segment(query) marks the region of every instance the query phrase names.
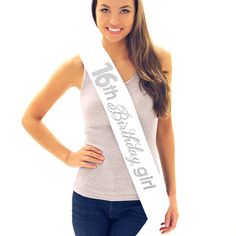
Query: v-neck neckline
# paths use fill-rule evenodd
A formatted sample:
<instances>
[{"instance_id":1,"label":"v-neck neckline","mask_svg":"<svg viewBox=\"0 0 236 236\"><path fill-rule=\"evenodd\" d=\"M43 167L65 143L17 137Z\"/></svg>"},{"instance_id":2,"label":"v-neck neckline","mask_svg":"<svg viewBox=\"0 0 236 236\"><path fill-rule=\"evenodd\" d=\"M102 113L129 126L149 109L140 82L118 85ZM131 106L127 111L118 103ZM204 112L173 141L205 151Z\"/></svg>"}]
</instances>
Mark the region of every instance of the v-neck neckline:
<instances>
[{"instance_id":1,"label":"v-neck neckline","mask_svg":"<svg viewBox=\"0 0 236 236\"><path fill-rule=\"evenodd\" d=\"M125 84L127 84L134 80L137 76L138 76L137 71L129 80L125 81L122 79L123 80ZM85 68L84 66L85 73L88 75L89 75L86 69Z\"/></svg>"},{"instance_id":2,"label":"v-neck neckline","mask_svg":"<svg viewBox=\"0 0 236 236\"><path fill-rule=\"evenodd\" d=\"M137 73L136 73L128 80L123 82L126 84L127 84L133 80L134 80L134 79L137 75Z\"/></svg>"}]
</instances>

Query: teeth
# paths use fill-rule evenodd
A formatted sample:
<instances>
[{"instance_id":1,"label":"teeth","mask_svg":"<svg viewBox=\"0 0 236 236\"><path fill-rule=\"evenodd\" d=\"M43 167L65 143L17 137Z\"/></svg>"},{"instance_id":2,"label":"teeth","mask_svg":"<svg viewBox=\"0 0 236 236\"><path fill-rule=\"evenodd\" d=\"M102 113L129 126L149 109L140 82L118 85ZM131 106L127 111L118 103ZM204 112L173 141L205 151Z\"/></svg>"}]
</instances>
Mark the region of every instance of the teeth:
<instances>
[{"instance_id":1,"label":"teeth","mask_svg":"<svg viewBox=\"0 0 236 236\"><path fill-rule=\"evenodd\" d=\"M117 32L121 30L122 29L117 29L107 28L111 31Z\"/></svg>"}]
</instances>

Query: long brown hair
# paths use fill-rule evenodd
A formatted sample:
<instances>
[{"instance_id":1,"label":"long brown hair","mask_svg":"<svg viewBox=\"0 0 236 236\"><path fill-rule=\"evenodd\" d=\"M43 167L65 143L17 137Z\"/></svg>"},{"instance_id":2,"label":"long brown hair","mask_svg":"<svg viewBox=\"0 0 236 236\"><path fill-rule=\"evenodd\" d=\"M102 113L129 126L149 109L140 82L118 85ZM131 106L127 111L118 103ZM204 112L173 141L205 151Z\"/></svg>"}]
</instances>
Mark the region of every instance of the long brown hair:
<instances>
[{"instance_id":1,"label":"long brown hair","mask_svg":"<svg viewBox=\"0 0 236 236\"><path fill-rule=\"evenodd\" d=\"M135 7L135 11L134 22L132 29L126 38L127 40L127 46L129 54L129 58L131 62L134 66L140 78L139 83L139 87L144 89L153 99L153 108L155 112L157 117L163 118L167 118L170 114L171 109L170 92L170 87L166 78L165 73L168 73L168 71L162 71L162 67L159 59L155 51L153 43L149 34L146 22L142 0L134 0ZM92 13L95 24L96 24L96 10L97 0L93 0L91 8L92 8Z\"/></svg>"}]
</instances>

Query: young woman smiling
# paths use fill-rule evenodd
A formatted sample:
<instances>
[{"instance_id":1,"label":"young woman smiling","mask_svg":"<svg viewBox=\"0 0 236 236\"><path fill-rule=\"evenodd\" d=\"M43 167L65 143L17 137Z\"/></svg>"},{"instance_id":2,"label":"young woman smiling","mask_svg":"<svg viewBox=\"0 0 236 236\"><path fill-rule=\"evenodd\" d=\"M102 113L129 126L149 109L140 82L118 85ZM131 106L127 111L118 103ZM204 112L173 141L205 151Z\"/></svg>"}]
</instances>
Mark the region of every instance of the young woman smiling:
<instances>
[{"instance_id":1,"label":"young woman smiling","mask_svg":"<svg viewBox=\"0 0 236 236\"><path fill-rule=\"evenodd\" d=\"M77 167L79 171L76 177L72 199L72 219L75 236L135 236L145 223L147 218L131 179L112 131L101 102L88 76L86 69L78 54L61 65L55 72L43 89L37 94L28 107L22 120L23 125L34 139L55 156L71 167ZM160 228L161 233L167 233L176 227L178 216L175 175L174 140L171 115L171 87L172 65L170 52L153 44L149 35L146 23L143 6L141 0L92 0L92 13L94 21L103 36L103 47L108 53L119 72L132 98L148 143L155 158L158 150L166 185L166 190L169 197L169 207L165 215L165 219ZM74 152L65 147L49 130L42 122L43 117L57 100L73 85L81 91L80 97L81 109L85 124L85 133L86 137L85 144L78 152Z\"/></svg>"}]
</instances>

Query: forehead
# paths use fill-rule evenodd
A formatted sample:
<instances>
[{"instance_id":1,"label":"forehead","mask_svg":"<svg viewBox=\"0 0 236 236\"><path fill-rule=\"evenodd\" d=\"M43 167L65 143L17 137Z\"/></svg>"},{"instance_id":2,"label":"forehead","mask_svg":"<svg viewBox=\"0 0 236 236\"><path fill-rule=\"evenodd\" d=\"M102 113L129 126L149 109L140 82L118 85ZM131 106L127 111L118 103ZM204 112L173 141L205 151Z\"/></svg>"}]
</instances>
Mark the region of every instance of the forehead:
<instances>
[{"instance_id":1,"label":"forehead","mask_svg":"<svg viewBox=\"0 0 236 236\"><path fill-rule=\"evenodd\" d=\"M97 0L97 4L98 6L101 5L106 5L112 8L119 8L125 6L129 6L133 7L134 5L134 0Z\"/></svg>"}]
</instances>

